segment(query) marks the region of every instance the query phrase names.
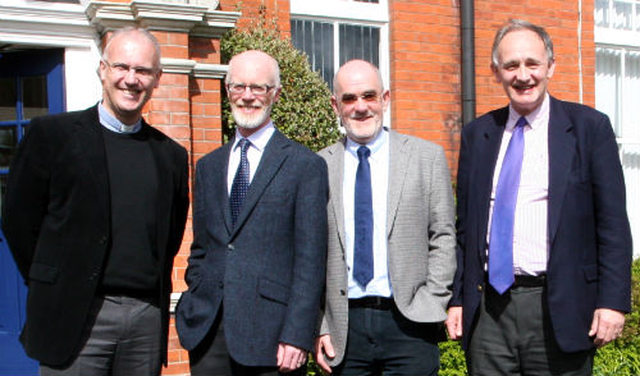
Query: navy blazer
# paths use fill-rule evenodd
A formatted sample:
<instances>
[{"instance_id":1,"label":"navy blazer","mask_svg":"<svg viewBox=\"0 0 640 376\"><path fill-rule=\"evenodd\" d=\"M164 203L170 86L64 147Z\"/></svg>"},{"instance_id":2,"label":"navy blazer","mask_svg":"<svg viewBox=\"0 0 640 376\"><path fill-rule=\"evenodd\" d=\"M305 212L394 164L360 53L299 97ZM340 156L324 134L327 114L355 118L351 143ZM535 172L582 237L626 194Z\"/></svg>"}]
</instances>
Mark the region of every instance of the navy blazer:
<instances>
[{"instance_id":1,"label":"navy blazer","mask_svg":"<svg viewBox=\"0 0 640 376\"><path fill-rule=\"evenodd\" d=\"M550 97L549 142L548 228L549 256L547 268L548 304L553 331L560 347L565 353L593 348L593 341L588 335L595 308L607 308L625 312L630 312L630 294L632 249L630 229L626 212L625 187L615 136L607 116L587 106L558 100ZM508 116L508 106L483 115L463 128L457 183L457 250L458 268L454 282L454 291L450 306L463 306L463 347L467 347L485 283L485 270L487 242L487 226L494 169Z\"/></svg>"},{"instance_id":2,"label":"navy blazer","mask_svg":"<svg viewBox=\"0 0 640 376\"><path fill-rule=\"evenodd\" d=\"M11 165L2 218L3 230L19 270L29 287L26 322L20 338L28 356L49 365L62 365L74 358L81 347L83 331L95 293L99 286L111 238L111 214L108 171L102 131L96 105L86 110L36 118L31 121L29 130L22 141ZM157 271L160 286L158 299L162 309L162 326L157 328L163 333L160 356L166 361L166 354L173 259L181 244L188 208L188 170L186 150L161 132L142 122L149 134L149 142L156 166L160 184L157 188L157 215L156 220L158 256Z\"/></svg>"},{"instance_id":3,"label":"navy blazer","mask_svg":"<svg viewBox=\"0 0 640 376\"><path fill-rule=\"evenodd\" d=\"M192 351L211 329L214 320L222 306L224 331L229 354L239 363L249 366L275 366L278 343L283 342L308 350L312 347L322 291L324 286L327 242L327 221L326 208L328 197L327 167L323 160L306 148L288 139L276 130L264 151L234 228L231 224L231 216L227 185L227 169L232 141L203 157L197 164L193 218L194 238L185 279L189 287L182 295L176 310L176 325L182 347Z\"/></svg>"}]
</instances>

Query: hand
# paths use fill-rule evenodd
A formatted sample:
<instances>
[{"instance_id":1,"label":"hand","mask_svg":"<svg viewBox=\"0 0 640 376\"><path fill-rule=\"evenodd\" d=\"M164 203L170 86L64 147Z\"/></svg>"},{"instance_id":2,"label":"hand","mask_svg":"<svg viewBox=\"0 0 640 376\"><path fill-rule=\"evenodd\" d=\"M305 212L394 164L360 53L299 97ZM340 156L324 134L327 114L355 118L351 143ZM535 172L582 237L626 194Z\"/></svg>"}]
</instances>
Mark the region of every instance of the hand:
<instances>
[{"instance_id":1,"label":"hand","mask_svg":"<svg viewBox=\"0 0 640 376\"><path fill-rule=\"evenodd\" d=\"M306 362L307 358L307 351L292 345L284 343L279 343L277 353L277 364L280 372L285 373L290 372L299 368Z\"/></svg>"},{"instance_id":2,"label":"hand","mask_svg":"<svg viewBox=\"0 0 640 376\"><path fill-rule=\"evenodd\" d=\"M327 333L316 338L315 345L315 354L316 362L321 368L325 373L331 374L332 370L328 363L327 358L332 359L335 357L335 351L332 344L331 340L331 336Z\"/></svg>"},{"instance_id":3,"label":"hand","mask_svg":"<svg viewBox=\"0 0 640 376\"><path fill-rule=\"evenodd\" d=\"M448 316L445 322L449 336L451 340L461 340L463 333L463 327L462 323L463 315L463 310L461 306L455 306L449 308L448 312Z\"/></svg>"},{"instance_id":4,"label":"hand","mask_svg":"<svg viewBox=\"0 0 640 376\"><path fill-rule=\"evenodd\" d=\"M621 336L625 320L625 316L622 312L610 309L603 308L599 308L595 310L591 328L588 335L594 338L594 344L599 348L605 345Z\"/></svg>"}]
</instances>

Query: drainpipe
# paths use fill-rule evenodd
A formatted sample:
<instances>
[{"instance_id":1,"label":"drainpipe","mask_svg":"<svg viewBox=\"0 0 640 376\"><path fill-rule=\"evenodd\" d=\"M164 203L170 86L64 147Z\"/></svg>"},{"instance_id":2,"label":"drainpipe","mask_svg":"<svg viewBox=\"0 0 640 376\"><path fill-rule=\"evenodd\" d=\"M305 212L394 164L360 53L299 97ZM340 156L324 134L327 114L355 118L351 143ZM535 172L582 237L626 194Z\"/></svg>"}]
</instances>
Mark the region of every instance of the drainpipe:
<instances>
[{"instance_id":1,"label":"drainpipe","mask_svg":"<svg viewBox=\"0 0 640 376\"><path fill-rule=\"evenodd\" d=\"M474 7L473 0L460 0L461 34L461 60L462 70L461 74L462 94L462 125L465 125L476 118L475 70L474 23Z\"/></svg>"}]
</instances>

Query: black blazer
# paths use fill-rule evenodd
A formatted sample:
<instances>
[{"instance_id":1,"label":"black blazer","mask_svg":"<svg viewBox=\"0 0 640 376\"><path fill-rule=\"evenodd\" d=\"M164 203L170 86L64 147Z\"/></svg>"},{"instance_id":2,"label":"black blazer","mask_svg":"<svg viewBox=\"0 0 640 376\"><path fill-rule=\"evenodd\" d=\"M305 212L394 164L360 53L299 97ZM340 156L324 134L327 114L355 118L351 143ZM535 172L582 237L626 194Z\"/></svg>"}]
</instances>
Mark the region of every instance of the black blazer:
<instances>
[{"instance_id":1,"label":"black blazer","mask_svg":"<svg viewBox=\"0 0 640 376\"><path fill-rule=\"evenodd\" d=\"M626 312L630 310L630 276L632 253L630 229L626 211L624 179L614 134L608 118L603 114L586 106L557 100L551 96L550 106L548 146L549 152L548 223L549 258L547 267L548 305L554 334L561 349L566 352L585 350L593 347L593 340L587 337L595 308L607 308ZM484 286L487 239L487 226L494 168L508 116L508 106L482 116L463 128L457 184L457 215L458 263L451 306L463 306L463 344L466 349Z\"/></svg>"},{"instance_id":2,"label":"black blazer","mask_svg":"<svg viewBox=\"0 0 640 376\"><path fill-rule=\"evenodd\" d=\"M264 150L234 229L232 225L227 185L227 169L232 141L203 157L197 164L193 216L194 239L186 275L189 290L183 293L176 309L176 324L181 344L188 350L194 349L211 329L215 319L222 306L224 331L229 354L239 363L249 366L275 366L278 342L283 342L308 350L313 346L321 294L324 286L327 242L327 219L326 210L328 195L327 167L324 161L306 148L288 139L276 130Z\"/></svg>"},{"instance_id":3,"label":"black blazer","mask_svg":"<svg viewBox=\"0 0 640 376\"><path fill-rule=\"evenodd\" d=\"M94 296L100 281L110 240L110 199L107 166L102 131L96 106L83 111L67 113L33 119L11 165L2 216L3 230L19 270L29 287L26 324L20 337L28 356L49 365L61 365L73 359L80 348L82 331ZM158 273L161 282L159 299L163 317L161 331L168 334L168 313L173 259L181 244L188 207L188 170L186 150L158 130L143 124L149 131L151 149L155 159L159 181L157 200ZM165 334L160 355L166 362L166 338Z\"/></svg>"}]
</instances>

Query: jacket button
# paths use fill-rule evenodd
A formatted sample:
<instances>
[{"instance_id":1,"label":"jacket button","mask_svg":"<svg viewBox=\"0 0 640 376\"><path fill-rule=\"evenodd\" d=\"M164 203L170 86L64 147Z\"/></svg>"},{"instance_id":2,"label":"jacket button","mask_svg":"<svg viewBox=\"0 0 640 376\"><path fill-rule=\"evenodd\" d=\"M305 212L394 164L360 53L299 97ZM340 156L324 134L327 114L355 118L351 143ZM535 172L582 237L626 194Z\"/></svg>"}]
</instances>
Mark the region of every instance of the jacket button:
<instances>
[{"instance_id":1,"label":"jacket button","mask_svg":"<svg viewBox=\"0 0 640 376\"><path fill-rule=\"evenodd\" d=\"M235 250L235 246L232 244L228 244L228 250L232 250L231 251Z\"/></svg>"},{"instance_id":2,"label":"jacket button","mask_svg":"<svg viewBox=\"0 0 640 376\"><path fill-rule=\"evenodd\" d=\"M480 292L484 291L483 290L483 286L480 284L478 285L477 286L477 290Z\"/></svg>"},{"instance_id":3,"label":"jacket button","mask_svg":"<svg viewBox=\"0 0 640 376\"><path fill-rule=\"evenodd\" d=\"M340 289L342 290L340 290L340 295L343 296L347 295L346 294L345 290Z\"/></svg>"}]
</instances>

